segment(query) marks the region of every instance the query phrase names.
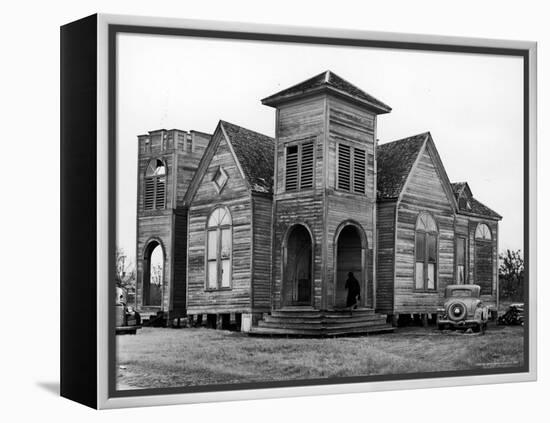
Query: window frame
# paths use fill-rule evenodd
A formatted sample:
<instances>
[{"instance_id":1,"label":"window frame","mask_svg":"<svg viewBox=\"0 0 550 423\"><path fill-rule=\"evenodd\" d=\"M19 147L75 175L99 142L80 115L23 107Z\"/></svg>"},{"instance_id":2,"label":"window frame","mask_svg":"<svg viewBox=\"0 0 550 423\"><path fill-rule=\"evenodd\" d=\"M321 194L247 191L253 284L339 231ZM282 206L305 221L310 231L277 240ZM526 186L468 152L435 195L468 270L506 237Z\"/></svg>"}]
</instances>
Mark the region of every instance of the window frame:
<instances>
[{"instance_id":1,"label":"window frame","mask_svg":"<svg viewBox=\"0 0 550 423\"><path fill-rule=\"evenodd\" d=\"M233 222L231 213L228 207L220 205L216 205L207 216L205 227L205 256L204 265L205 273L204 290L210 292L215 291L232 290L233 288L232 268L233 256ZM222 275L223 263L223 259L221 258L222 242L222 231L229 229L230 247L230 252L228 260L229 264L229 286L222 286L223 277ZM209 236L210 232L216 232L216 260L215 258L217 275L216 282L216 286L214 287L209 285L209 263L215 261L210 259L209 258ZM218 209L225 210L229 217L229 223L225 224L219 224L216 226L209 226L209 222L212 216Z\"/></svg>"},{"instance_id":2,"label":"window frame","mask_svg":"<svg viewBox=\"0 0 550 423\"><path fill-rule=\"evenodd\" d=\"M492 231L490 227L487 223L483 222L479 222L476 227L475 231L474 232L474 240L478 241L487 242L492 242L493 240L493 235ZM478 231L479 231L481 227L486 227L489 235L489 238L482 237L478 237Z\"/></svg>"},{"instance_id":3,"label":"window frame","mask_svg":"<svg viewBox=\"0 0 550 423\"><path fill-rule=\"evenodd\" d=\"M288 193L292 193L311 190L315 190L316 168L316 137L309 137L303 139L286 142L284 145L284 169L283 188L283 192ZM307 144L312 143L312 182L310 187L302 187L302 171L303 145ZM297 155L297 189L287 189L287 174L288 152L288 148L296 146L298 148Z\"/></svg>"},{"instance_id":4,"label":"window frame","mask_svg":"<svg viewBox=\"0 0 550 423\"><path fill-rule=\"evenodd\" d=\"M336 142L335 179L335 190L346 193L356 195L367 196L367 181L369 161L369 154L366 148L362 148L350 142L345 142L340 140ZM340 145L344 145L350 148L350 173L349 190L339 187L340 179ZM364 171L363 192L355 191L355 151L360 149L364 154Z\"/></svg>"},{"instance_id":5,"label":"window frame","mask_svg":"<svg viewBox=\"0 0 550 423\"><path fill-rule=\"evenodd\" d=\"M494 273L495 259L494 261L495 248L493 231L489 225L489 224L483 221L477 222L474 232L474 251L473 264L474 280L476 284L480 285L480 295L489 295L493 296L497 292L498 294L498 286L496 291L494 285ZM481 242L482 244L487 246L490 245L491 249L491 260L492 274L491 279L490 292L484 291L483 286L479 283L478 278L478 272L477 268L478 260L478 249L477 242ZM479 228L483 226L486 227L490 238L480 237L477 236ZM498 266L498 253L496 261ZM498 274L497 276L497 286L498 284Z\"/></svg>"},{"instance_id":6,"label":"window frame","mask_svg":"<svg viewBox=\"0 0 550 423\"><path fill-rule=\"evenodd\" d=\"M165 160L161 158L156 157L149 160L145 169L144 175L143 188L143 211L149 212L166 209L167 204L168 172L168 167ZM161 161L165 171L163 175L146 175L150 165L153 161ZM147 181L153 181L153 204L152 208L147 208L146 204L147 186ZM164 179L164 192L162 205L158 207L157 198L157 191L159 184L159 179Z\"/></svg>"},{"instance_id":7,"label":"window frame","mask_svg":"<svg viewBox=\"0 0 550 423\"><path fill-rule=\"evenodd\" d=\"M417 217L414 229L415 234L414 239L414 243L413 278L413 291L418 292L436 293L438 289L439 277L439 227L436 219L431 213L425 212L420 212ZM423 281L422 288L417 287L417 271L416 267L418 262L417 257L417 241L420 233L424 238L424 258L422 262L423 264ZM419 221L424 214L429 217L435 222L435 231L424 230L418 228ZM432 234L435 238L435 261L429 261L428 246L428 236ZM432 288L428 287L428 265L432 263L434 264L434 287Z\"/></svg>"},{"instance_id":8,"label":"window frame","mask_svg":"<svg viewBox=\"0 0 550 423\"><path fill-rule=\"evenodd\" d=\"M455 274L455 284L462 284L466 285L469 284L468 269L469 262L468 257L469 257L468 240L467 235L456 235L455 238L455 264L454 268ZM459 265L458 258L459 251L458 246L458 241L461 239L464 243L464 253L463 262L462 266L464 267L464 282L460 283L458 279L459 274L458 269Z\"/></svg>"}]
</instances>

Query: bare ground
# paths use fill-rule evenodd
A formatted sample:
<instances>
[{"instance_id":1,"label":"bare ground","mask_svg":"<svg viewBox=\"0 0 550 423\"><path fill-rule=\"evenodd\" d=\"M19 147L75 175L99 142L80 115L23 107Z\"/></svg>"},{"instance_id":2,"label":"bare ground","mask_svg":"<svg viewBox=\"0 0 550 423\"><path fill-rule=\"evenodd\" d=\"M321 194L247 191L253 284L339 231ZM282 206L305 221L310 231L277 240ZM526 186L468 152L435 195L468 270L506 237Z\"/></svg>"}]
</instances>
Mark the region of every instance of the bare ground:
<instances>
[{"instance_id":1,"label":"bare ground","mask_svg":"<svg viewBox=\"0 0 550 423\"><path fill-rule=\"evenodd\" d=\"M292 338L266 338L250 337L243 333L199 328L193 329L143 328L135 335L117 335L117 389L179 387L218 384L328 378L339 377L397 374L521 366L523 362L523 326L508 327L491 325L485 335L448 331L441 332L432 328L400 328L393 334L322 339Z\"/></svg>"}]
</instances>

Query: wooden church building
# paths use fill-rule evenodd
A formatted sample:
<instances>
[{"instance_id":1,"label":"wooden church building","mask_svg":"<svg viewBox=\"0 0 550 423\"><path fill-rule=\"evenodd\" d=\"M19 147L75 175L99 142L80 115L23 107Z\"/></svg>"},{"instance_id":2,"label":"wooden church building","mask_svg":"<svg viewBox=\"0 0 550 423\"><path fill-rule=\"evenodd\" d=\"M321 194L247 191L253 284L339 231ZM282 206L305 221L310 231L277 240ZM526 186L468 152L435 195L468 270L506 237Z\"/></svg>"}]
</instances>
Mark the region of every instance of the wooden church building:
<instances>
[{"instance_id":1,"label":"wooden church building","mask_svg":"<svg viewBox=\"0 0 550 423\"><path fill-rule=\"evenodd\" d=\"M167 321L182 316L217 327L236 326L252 333L326 335L391 330L387 316L432 314L442 305L445 286L456 283L479 283L484 300L497 306L498 224L502 217L475 199L467 183L450 183L430 133L378 145L376 131L378 115L389 113L391 108L329 70L262 100L263 105L275 108L275 138L220 120L212 135L195 132L158 130L138 137L137 307L145 317L154 315ZM358 308L351 313L346 307L346 281L350 271L359 282L361 293Z\"/></svg>"}]
</instances>

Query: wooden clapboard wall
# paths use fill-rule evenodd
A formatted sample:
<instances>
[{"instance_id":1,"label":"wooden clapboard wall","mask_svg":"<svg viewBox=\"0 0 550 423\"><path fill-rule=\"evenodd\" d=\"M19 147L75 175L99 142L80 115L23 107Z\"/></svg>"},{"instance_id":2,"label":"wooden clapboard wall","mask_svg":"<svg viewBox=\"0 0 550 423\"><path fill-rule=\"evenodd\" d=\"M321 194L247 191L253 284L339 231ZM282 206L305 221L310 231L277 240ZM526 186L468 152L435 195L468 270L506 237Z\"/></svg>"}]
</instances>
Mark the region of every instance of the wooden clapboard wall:
<instances>
[{"instance_id":1,"label":"wooden clapboard wall","mask_svg":"<svg viewBox=\"0 0 550 423\"><path fill-rule=\"evenodd\" d=\"M443 301L445 287L453 282L454 272L454 220L455 214L453 206L444 188L444 183L436 169L433 153L429 148L425 148L412 170L399 202L397 211L394 302L394 313L433 313ZM429 212L438 224L436 290L419 290L415 288L414 272L415 268L415 228L418 216L422 212Z\"/></svg>"},{"instance_id":2,"label":"wooden clapboard wall","mask_svg":"<svg viewBox=\"0 0 550 423\"><path fill-rule=\"evenodd\" d=\"M284 239L291 227L296 224L303 224L308 228L313 237L313 298L312 305L319 307L321 303L321 271L323 260L321 247L324 234L323 181L324 169L324 143L326 102L322 95L285 104L277 109L276 135L275 189L273 202L274 211L272 255L272 302L274 308L281 308L283 304L283 245ZM314 142L314 185L310 188L287 192L285 188L286 146L298 144L303 142Z\"/></svg>"},{"instance_id":3,"label":"wooden clapboard wall","mask_svg":"<svg viewBox=\"0 0 550 423\"><path fill-rule=\"evenodd\" d=\"M187 310L188 314L209 313L251 312L252 308L251 293L251 282L252 264L251 260L252 242L252 202L248 187L231 152L228 143L220 132L216 132L217 139L212 139L218 146L199 185L189 208L188 235L188 270L187 293ZM205 258L206 254L206 226L209 215L218 206L227 207L231 214L232 226L231 289L206 290ZM230 178L220 193L213 182L215 174L221 165Z\"/></svg>"},{"instance_id":4,"label":"wooden clapboard wall","mask_svg":"<svg viewBox=\"0 0 550 423\"><path fill-rule=\"evenodd\" d=\"M265 311L269 311L271 307L271 281L272 215L272 196L258 193L252 193L253 236L252 275L252 295L253 293L252 305L255 312Z\"/></svg>"},{"instance_id":5,"label":"wooden clapboard wall","mask_svg":"<svg viewBox=\"0 0 550 423\"><path fill-rule=\"evenodd\" d=\"M377 297L376 306L378 312L391 314L394 310L394 276L395 254L395 221L396 201L389 202L380 202L377 206L377 256L376 293Z\"/></svg>"},{"instance_id":6,"label":"wooden clapboard wall","mask_svg":"<svg viewBox=\"0 0 550 423\"><path fill-rule=\"evenodd\" d=\"M183 198L197 169L206 147L210 140L210 135L194 131L188 132L174 129L169 131L163 130L151 131L147 134L138 136L137 217L136 268L137 272L136 295L136 306L143 312L165 311L167 318L178 317L185 314L186 268L186 212L183 206ZM145 253L150 242L158 242L161 246L164 258L163 269L162 299L160 306L149 306L144 301L144 285L147 273L147 258ZM163 185L164 195L164 203L157 201L157 208L146 207L147 188L146 183L146 170L150 162L157 159L162 161L166 169L165 181Z\"/></svg>"},{"instance_id":7,"label":"wooden clapboard wall","mask_svg":"<svg viewBox=\"0 0 550 423\"><path fill-rule=\"evenodd\" d=\"M498 222L493 220L486 219L479 217L468 216L469 222L469 260L471 264L469 270L469 277L472 282L478 284L482 287L481 294L481 298L487 303L496 306L498 293ZM484 241L476 241L475 236L476 229L479 224L485 224L490 228L492 238L490 242ZM484 274L479 274L481 270ZM481 252L480 247L483 249Z\"/></svg>"},{"instance_id":8,"label":"wooden clapboard wall","mask_svg":"<svg viewBox=\"0 0 550 423\"><path fill-rule=\"evenodd\" d=\"M326 142L327 159L326 164L326 239L326 262L325 277L327 281L327 304L329 308L341 304L343 292L342 287L337 284L338 278L335 271L339 273L337 259L337 230L347 224L354 224L362 240L365 248L360 258L361 278L362 301L365 306L373 306L373 273L372 259L374 224L374 214L376 203L376 195L374 183L374 148L376 115L360 106L333 96L327 96L327 124L328 130ZM341 184L339 180L339 170L344 165L349 165L349 183ZM345 153L343 157L347 159L347 152L351 151L349 161L343 162L339 149L345 145ZM357 267L357 263L347 263L351 267ZM348 170L342 173L347 176Z\"/></svg>"}]
</instances>

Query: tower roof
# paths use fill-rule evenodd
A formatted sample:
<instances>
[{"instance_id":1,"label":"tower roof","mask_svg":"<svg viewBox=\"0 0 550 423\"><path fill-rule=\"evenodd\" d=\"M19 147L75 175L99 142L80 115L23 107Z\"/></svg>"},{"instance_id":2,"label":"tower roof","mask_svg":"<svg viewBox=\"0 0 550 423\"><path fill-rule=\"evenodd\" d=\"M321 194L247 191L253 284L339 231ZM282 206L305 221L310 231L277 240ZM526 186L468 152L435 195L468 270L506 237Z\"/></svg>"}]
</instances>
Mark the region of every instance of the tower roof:
<instances>
[{"instance_id":1,"label":"tower roof","mask_svg":"<svg viewBox=\"0 0 550 423\"><path fill-rule=\"evenodd\" d=\"M329 92L346 98L353 101L358 102L379 114L387 113L391 111L391 107L382 102L329 70L328 70L311 78L274 94L261 100L262 104L274 107L281 103L297 98L322 92Z\"/></svg>"}]
</instances>

